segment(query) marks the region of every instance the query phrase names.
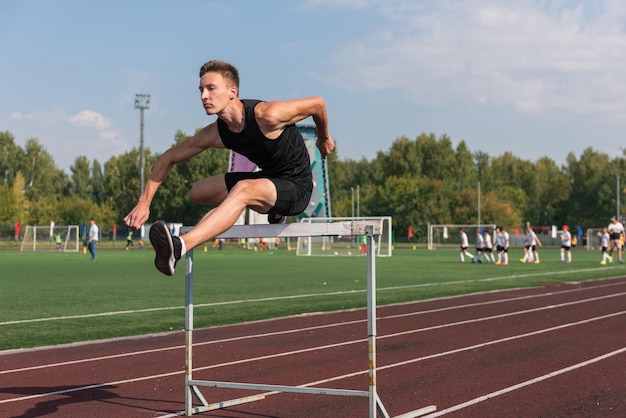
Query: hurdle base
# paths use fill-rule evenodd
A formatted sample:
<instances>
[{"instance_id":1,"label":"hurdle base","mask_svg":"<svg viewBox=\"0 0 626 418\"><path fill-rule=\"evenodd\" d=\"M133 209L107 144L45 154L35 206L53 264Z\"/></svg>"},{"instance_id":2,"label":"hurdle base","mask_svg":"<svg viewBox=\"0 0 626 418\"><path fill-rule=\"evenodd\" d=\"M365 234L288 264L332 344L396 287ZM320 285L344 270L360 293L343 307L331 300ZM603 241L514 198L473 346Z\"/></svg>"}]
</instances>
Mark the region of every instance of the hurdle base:
<instances>
[{"instance_id":1,"label":"hurdle base","mask_svg":"<svg viewBox=\"0 0 626 418\"><path fill-rule=\"evenodd\" d=\"M226 401L222 401L213 403L209 403L202 397L198 397L202 404L202 406L194 407L192 406L190 410L186 414L186 416L190 416L194 414L206 412L216 410L223 409L234 406L252 402L265 399L265 395L261 394L238 398ZM196 395L199 392L194 391Z\"/></svg>"},{"instance_id":2,"label":"hurdle base","mask_svg":"<svg viewBox=\"0 0 626 418\"><path fill-rule=\"evenodd\" d=\"M287 386L196 380L192 378L193 369L192 365L193 301L193 249L186 253L185 295L185 350L186 354L185 373L186 394L185 399L185 414L189 416L200 413L264 399L266 395L284 392L329 395L367 397L369 404L369 418L376 418L378 411L385 418L391 418L377 394L376 385L376 292L375 243L374 236L381 234L382 228L382 221L356 221L352 222L335 222L320 224L235 225L217 238L247 238L278 237L284 238L308 236L365 235L367 239L366 265L367 275L367 315L368 329L369 375L370 385L368 391L335 389L300 386ZM199 386L262 391L270 392L213 403L209 403L199 390ZM436 411L436 406L431 405L393 418L415 418ZM196 407L192 406L194 394L202 405ZM188 232L192 227L182 227L181 233Z\"/></svg>"},{"instance_id":3,"label":"hurdle base","mask_svg":"<svg viewBox=\"0 0 626 418\"><path fill-rule=\"evenodd\" d=\"M192 380L187 383L204 406L192 407L189 415L199 413L226 408L265 399L266 395L270 394L285 393L297 393L338 396L370 397L369 391L350 390L327 388L319 388L300 386L285 386L279 385L216 381ZM213 403L208 403L200 393L198 387L200 386L205 387L237 389L242 390L252 390L269 391L269 393L263 394L259 394ZM396 416L390 417L377 393L375 397L377 410L381 413L384 418L416 418L436 411L436 406L432 405Z\"/></svg>"}]
</instances>

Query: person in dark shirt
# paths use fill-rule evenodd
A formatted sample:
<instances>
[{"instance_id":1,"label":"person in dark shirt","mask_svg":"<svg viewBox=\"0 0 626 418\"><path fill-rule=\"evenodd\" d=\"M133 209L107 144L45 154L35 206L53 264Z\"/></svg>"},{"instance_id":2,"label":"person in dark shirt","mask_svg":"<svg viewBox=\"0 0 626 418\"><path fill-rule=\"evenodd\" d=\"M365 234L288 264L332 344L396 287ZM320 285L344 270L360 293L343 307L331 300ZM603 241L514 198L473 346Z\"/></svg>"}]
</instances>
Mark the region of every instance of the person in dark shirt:
<instances>
[{"instance_id":1,"label":"person in dark shirt","mask_svg":"<svg viewBox=\"0 0 626 418\"><path fill-rule=\"evenodd\" d=\"M225 61L211 60L200 68L200 96L207 115L217 115L217 120L203 128L195 135L173 146L162 154L151 173L137 204L123 220L129 227L138 228L148 220L152 199L173 165L186 161L209 148L229 148L253 161L262 170L254 173L238 172L220 174L201 180L194 184L190 192L190 198L197 203L218 205L203 217L191 231L179 237L173 236L165 223L159 220L152 225L149 236L156 253L155 265L159 271L167 275L173 275L176 263L187 251L215 237L232 226L245 207L267 215L270 223L281 223L285 217L302 213L310 201L313 186L309 155L303 140L295 124L309 117L315 122L317 137L317 146L324 159L334 150L334 142L329 132L326 105L321 96L282 101L243 100L239 98L239 70Z\"/></svg>"}]
</instances>

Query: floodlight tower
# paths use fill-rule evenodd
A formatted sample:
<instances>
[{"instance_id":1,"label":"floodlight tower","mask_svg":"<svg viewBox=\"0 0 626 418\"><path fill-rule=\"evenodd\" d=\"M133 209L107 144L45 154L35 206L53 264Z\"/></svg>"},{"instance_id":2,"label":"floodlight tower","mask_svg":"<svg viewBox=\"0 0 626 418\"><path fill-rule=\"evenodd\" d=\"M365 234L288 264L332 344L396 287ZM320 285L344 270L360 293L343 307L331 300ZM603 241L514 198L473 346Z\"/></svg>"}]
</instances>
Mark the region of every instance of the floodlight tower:
<instances>
[{"instance_id":1,"label":"floodlight tower","mask_svg":"<svg viewBox=\"0 0 626 418\"><path fill-rule=\"evenodd\" d=\"M140 110L140 146L139 150L140 158L140 194L142 194L144 190L144 166L145 162L144 151L144 110L149 109L150 105L150 94L136 94L135 101L135 108Z\"/></svg>"}]
</instances>

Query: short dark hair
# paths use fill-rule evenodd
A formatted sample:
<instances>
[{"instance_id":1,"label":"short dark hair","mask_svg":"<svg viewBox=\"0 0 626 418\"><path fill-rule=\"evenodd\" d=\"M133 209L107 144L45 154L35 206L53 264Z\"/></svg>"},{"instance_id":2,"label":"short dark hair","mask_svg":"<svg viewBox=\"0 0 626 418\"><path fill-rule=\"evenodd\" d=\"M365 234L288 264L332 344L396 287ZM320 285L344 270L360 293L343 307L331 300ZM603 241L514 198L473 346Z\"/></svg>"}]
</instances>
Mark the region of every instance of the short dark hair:
<instances>
[{"instance_id":1,"label":"short dark hair","mask_svg":"<svg viewBox=\"0 0 626 418\"><path fill-rule=\"evenodd\" d=\"M227 62L219 60L211 60L202 65L200 69L199 76L200 78L207 73L212 72L217 72L221 74L224 79L231 82L235 86L239 89L239 76L237 68L231 64Z\"/></svg>"}]
</instances>

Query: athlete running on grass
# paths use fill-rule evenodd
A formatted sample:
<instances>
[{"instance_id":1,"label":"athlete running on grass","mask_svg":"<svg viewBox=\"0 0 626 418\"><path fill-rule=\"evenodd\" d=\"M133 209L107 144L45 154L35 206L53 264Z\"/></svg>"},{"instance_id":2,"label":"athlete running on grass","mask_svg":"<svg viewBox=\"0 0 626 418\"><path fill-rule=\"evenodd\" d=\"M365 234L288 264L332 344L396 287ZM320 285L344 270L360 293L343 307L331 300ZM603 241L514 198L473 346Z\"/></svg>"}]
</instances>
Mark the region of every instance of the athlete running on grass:
<instances>
[{"instance_id":1,"label":"athlete running on grass","mask_svg":"<svg viewBox=\"0 0 626 418\"><path fill-rule=\"evenodd\" d=\"M321 97L313 97L284 101L271 101L243 100L239 98L239 77L237 69L229 63L214 60L206 63L200 69L200 92L202 103L207 115L217 115L217 119L193 136L175 145L162 154L151 173L137 205L124 219L129 227L138 228L148 220L152 198L174 164L183 162L209 148L227 148L245 156L262 170L257 172L233 172L212 176L194 183L189 196L196 203L218 205L203 217L191 231L179 237L173 237L165 223L157 220L151 227L149 237L156 252L155 263L158 270L167 275L173 275L176 263L187 251L211 239L230 228L245 207L267 215L270 223L281 223L285 216L301 214L309 203L313 188L309 154L302 138L295 124L311 115L316 127L318 148L324 159L334 150L334 142L329 132L326 105Z\"/></svg>"}]
</instances>

